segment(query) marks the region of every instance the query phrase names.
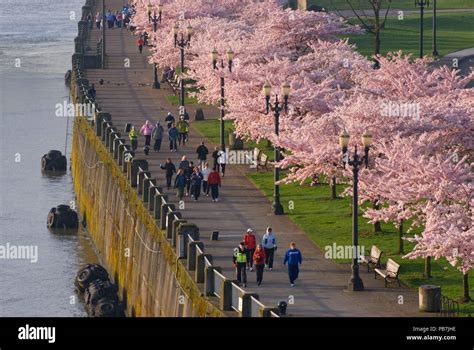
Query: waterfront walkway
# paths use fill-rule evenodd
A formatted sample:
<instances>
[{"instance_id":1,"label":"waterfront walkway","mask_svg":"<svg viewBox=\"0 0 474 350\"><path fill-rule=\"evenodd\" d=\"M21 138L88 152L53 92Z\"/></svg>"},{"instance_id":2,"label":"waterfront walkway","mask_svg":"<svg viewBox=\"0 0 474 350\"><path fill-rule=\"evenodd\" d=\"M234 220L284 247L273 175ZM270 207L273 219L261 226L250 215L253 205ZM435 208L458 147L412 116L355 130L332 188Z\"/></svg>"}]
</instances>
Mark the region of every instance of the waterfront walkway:
<instances>
[{"instance_id":1,"label":"waterfront walkway","mask_svg":"<svg viewBox=\"0 0 474 350\"><path fill-rule=\"evenodd\" d=\"M257 288L255 281L255 272L248 272L248 291L258 293L262 302L268 306L276 305L279 301L295 301L288 306L288 314L297 316L427 316L418 312L418 297L416 291L396 286L385 288L382 279L374 280L374 274L366 272L365 266L361 267L361 276L367 289L363 292L352 293L344 290L351 274L348 264L338 264L324 258L322 251L294 224L286 216L272 216L270 202L244 175L250 169L239 166L229 165L223 181L220 203L215 203L208 197L201 197L197 203L187 196L185 200L185 210L181 210L183 218L198 225L200 229L201 239L205 244L205 251L214 256L214 265L222 267L224 275L234 278L235 274L232 265L233 248L237 246L248 227L254 228L259 241L268 225L273 227L278 241L274 271L265 271L263 284ZM87 70L87 78L96 85L98 102L103 110L111 113L114 124L121 132L128 121L140 128L146 119L164 122L167 112L171 111L175 116L177 107L170 105L166 97L173 93L165 83L160 90L151 89L152 66L147 63L147 49L140 55L137 49L135 36L125 29L107 30L107 57L105 70ZM177 164L182 155L188 155L188 159L196 161L196 148L203 139L195 130L191 130L189 143L176 153L169 152L167 138L163 140L162 150L158 153L151 152L146 158L149 162L149 169L160 185L165 186L164 171L158 167L169 156ZM290 287L286 270L282 265L283 255L291 241L295 241L305 257L295 288ZM204 111L207 119L218 116L217 109L209 108ZM91 48L97 42L100 32L94 28L91 39ZM115 10L123 1L109 1L106 7ZM219 241L210 241L211 231L219 231ZM145 139L140 138L137 153L140 154ZM170 199L177 203L174 190L168 192ZM124 67L125 58L130 60L130 68ZM204 139L211 153L214 146ZM194 109L189 106L188 111L192 120ZM104 79L104 85L99 85L99 79ZM346 234L351 235L349 226Z\"/></svg>"}]
</instances>

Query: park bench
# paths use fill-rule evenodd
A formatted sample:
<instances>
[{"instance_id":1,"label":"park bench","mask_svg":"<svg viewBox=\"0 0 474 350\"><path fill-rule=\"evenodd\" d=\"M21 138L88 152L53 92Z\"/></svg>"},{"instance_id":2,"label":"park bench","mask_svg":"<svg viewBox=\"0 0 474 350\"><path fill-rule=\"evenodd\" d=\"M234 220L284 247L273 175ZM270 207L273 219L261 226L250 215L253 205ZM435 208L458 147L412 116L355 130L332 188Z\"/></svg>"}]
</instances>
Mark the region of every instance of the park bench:
<instances>
[{"instance_id":1,"label":"park bench","mask_svg":"<svg viewBox=\"0 0 474 350\"><path fill-rule=\"evenodd\" d=\"M361 262L367 264L367 272L369 272L371 267L372 268L380 268L381 256L383 252L376 246L372 245L371 249L370 254L369 256L362 256L361 258Z\"/></svg>"},{"instance_id":2,"label":"park bench","mask_svg":"<svg viewBox=\"0 0 474 350\"><path fill-rule=\"evenodd\" d=\"M178 74L174 73L174 75L170 78L165 79L170 86L175 94L177 94L180 90L180 77Z\"/></svg>"},{"instance_id":3,"label":"park bench","mask_svg":"<svg viewBox=\"0 0 474 350\"><path fill-rule=\"evenodd\" d=\"M393 260L389 258L387 262L386 269L376 268L375 269L375 279L377 278L377 274L378 274L384 278L385 286L386 287L387 287L387 283L389 283L397 281L399 286L400 286L399 275L400 265Z\"/></svg>"},{"instance_id":4,"label":"park bench","mask_svg":"<svg viewBox=\"0 0 474 350\"><path fill-rule=\"evenodd\" d=\"M257 173L260 167L261 168L265 168L267 171L268 169L268 157L264 152L259 150L257 158Z\"/></svg>"}]
</instances>

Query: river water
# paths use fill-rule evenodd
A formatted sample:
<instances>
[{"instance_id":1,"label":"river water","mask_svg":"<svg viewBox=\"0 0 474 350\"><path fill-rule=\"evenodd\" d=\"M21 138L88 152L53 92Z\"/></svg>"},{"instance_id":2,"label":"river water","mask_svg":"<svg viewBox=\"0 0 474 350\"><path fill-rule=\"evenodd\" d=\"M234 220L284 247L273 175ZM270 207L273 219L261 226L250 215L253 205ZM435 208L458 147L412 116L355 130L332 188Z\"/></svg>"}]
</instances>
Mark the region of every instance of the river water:
<instances>
[{"instance_id":1,"label":"river water","mask_svg":"<svg viewBox=\"0 0 474 350\"><path fill-rule=\"evenodd\" d=\"M97 261L90 239L84 231L73 234L53 234L46 228L46 217L50 209L60 204L69 204L74 198L72 179L70 173L56 177L42 175L40 168L40 158L51 149L66 150L70 161L70 136L66 145L66 131L69 123L69 134L73 120L55 116L57 105L68 101L68 90L64 83L64 74L70 67L74 38L77 34L77 25L85 0L0 0L0 247L14 249L20 246L31 246L32 259L13 259L11 255L6 259L0 257L0 316L86 316L83 305L75 296L73 283L76 271L84 263ZM37 262L33 255L37 248Z\"/></svg>"}]
</instances>

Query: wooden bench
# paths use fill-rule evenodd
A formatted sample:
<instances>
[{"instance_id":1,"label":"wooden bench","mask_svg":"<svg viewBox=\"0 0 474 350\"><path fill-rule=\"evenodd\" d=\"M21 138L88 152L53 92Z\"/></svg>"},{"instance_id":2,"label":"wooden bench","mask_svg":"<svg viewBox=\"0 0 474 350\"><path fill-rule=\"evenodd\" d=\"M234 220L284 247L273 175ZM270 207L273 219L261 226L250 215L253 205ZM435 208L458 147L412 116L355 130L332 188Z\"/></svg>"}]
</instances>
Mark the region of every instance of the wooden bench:
<instances>
[{"instance_id":1,"label":"wooden bench","mask_svg":"<svg viewBox=\"0 0 474 350\"><path fill-rule=\"evenodd\" d=\"M170 86L175 94L179 92L180 90L180 76L175 73L171 79L167 79L167 81Z\"/></svg>"},{"instance_id":2,"label":"wooden bench","mask_svg":"<svg viewBox=\"0 0 474 350\"><path fill-rule=\"evenodd\" d=\"M367 264L367 272L369 272L371 267L372 268L379 268L381 267L380 263L382 254L383 253L377 246L373 245L372 245L370 253L370 256L365 256L361 257L361 263L363 263Z\"/></svg>"},{"instance_id":3,"label":"wooden bench","mask_svg":"<svg viewBox=\"0 0 474 350\"><path fill-rule=\"evenodd\" d=\"M376 268L375 269L375 279L377 278L377 274L378 274L384 278L385 286L386 287L387 287L387 283L389 283L397 281L399 286L400 286L399 275L400 265L393 260L392 259L388 259L386 269Z\"/></svg>"},{"instance_id":4,"label":"wooden bench","mask_svg":"<svg viewBox=\"0 0 474 350\"><path fill-rule=\"evenodd\" d=\"M257 173L259 169L260 168L264 168L268 170L268 157L264 152L260 152L259 156L257 159Z\"/></svg>"}]
</instances>

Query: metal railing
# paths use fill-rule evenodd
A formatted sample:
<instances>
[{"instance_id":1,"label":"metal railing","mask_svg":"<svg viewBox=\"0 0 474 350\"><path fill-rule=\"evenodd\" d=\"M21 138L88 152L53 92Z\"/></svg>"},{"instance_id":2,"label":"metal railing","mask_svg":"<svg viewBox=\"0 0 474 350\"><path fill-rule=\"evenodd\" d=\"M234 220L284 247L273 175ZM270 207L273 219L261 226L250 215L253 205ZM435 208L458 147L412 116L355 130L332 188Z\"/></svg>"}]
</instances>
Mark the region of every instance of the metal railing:
<instances>
[{"instance_id":1,"label":"metal railing","mask_svg":"<svg viewBox=\"0 0 474 350\"><path fill-rule=\"evenodd\" d=\"M265 310L265 305L261 303L258 299L252 296L250 298L251 307L250 308L250 317L259 317L262 315L264 308Z\"/></svg>"},{"instance_id":2,"label":"metal railing","mask_svg":"<svg viewBox=\"0 0 474 350\"><path fill-rule=\"evenodd\" d=\"M214 271L214 285L213 292L216 297L221 298L222 298L221 291L221 287L224 282L227 279L221 273L215 270Z\"/></svg>"},{"instance_id":3,"label":"metal railing","mask_svg":"<svg viewBox=\"0 0 474 350\"><path fill-rule=\"evenodd\" d=\"M240 313L242 312L242 295L245 294L245 290L244 290L236 284L235 283L231 283L232 295L231 300L232 300L231 304L231 308Z\"/></svg>"}]
</instances>

